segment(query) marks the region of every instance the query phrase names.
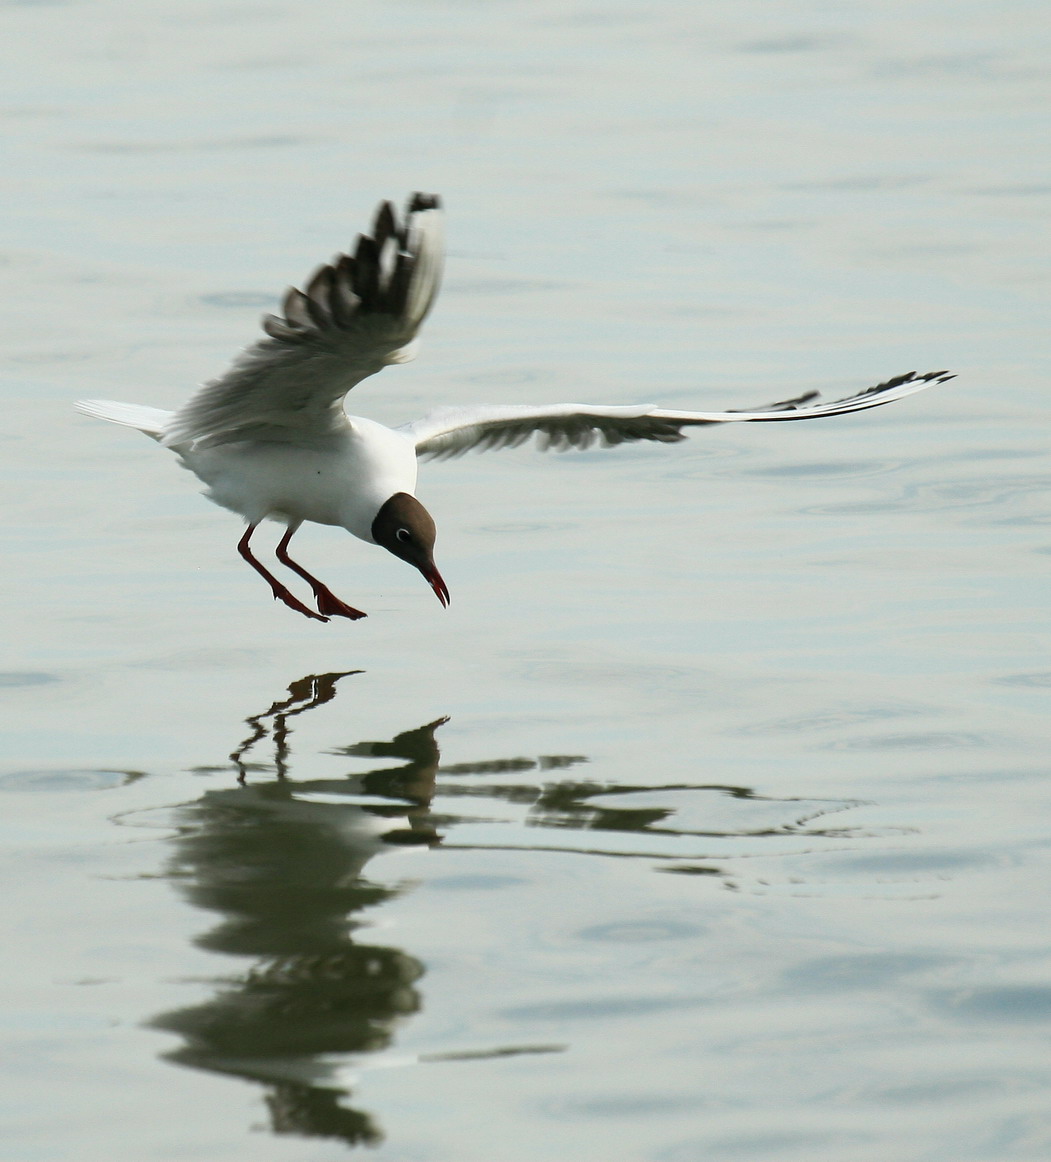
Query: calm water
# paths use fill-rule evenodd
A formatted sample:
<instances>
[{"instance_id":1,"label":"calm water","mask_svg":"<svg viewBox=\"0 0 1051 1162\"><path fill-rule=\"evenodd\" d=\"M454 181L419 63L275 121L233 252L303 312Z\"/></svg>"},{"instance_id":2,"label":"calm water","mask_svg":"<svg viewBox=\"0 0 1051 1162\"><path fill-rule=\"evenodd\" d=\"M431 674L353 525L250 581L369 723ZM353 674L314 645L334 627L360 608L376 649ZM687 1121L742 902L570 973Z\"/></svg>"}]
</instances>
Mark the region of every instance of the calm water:
<instances>
[{"instance_id":1,"label":"calm water","mask_svg":"<svg viewBox=\"0 0 1051 1162\"><path fill-rule=\"evenodd\" d=\"M7 920L0 1158L332 1162L366 1146L376 1158L470 1162L869 1162L1041 1160L1051 1155L1051 908L1048 404L1049 24L1045 6L1027 3L658 3L192 2L129 4L0 3L5 69L0 276L4 281L5 745L0 787ZM283 610L236 556L237 520L197 498L193 481L146 439L74 416L71 399L93 395L173 407L247 341L279 291L350 240L380 197L439 189L451 215L448 279L417 364L389 370L355 392L354 409L397 422L438 403L564 400L745 407L805 390L846 391L911 368L953 367L960 379L888 409L836 421L703 432L685 445L546 457L527 449L427 466L420 494L439 522L438 561L454 595L448 613L406 567L334 530L303 530L301 559L371 617L361 624L314 625Z\"/></svg>"}]
</instances>

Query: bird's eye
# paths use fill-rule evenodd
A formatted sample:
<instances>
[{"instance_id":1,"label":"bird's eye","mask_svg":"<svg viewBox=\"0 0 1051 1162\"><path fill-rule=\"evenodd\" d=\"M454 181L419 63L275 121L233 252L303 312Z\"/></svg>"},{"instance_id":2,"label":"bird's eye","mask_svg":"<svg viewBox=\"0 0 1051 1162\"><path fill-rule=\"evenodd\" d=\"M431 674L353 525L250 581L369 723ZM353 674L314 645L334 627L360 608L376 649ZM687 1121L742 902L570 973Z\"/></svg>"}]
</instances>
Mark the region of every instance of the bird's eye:
<instances>
[{"instance_id":1,"label":"bird's eye","mask_svg":"<svg viewBox=\"0 0 1051 1162\"><path fill-rule=\"evenodd\" d=\"M411 541L411 534L406 528L399 528L396 533L396 536L399 541L406 542Z\"/></svg>"}]
</instances>

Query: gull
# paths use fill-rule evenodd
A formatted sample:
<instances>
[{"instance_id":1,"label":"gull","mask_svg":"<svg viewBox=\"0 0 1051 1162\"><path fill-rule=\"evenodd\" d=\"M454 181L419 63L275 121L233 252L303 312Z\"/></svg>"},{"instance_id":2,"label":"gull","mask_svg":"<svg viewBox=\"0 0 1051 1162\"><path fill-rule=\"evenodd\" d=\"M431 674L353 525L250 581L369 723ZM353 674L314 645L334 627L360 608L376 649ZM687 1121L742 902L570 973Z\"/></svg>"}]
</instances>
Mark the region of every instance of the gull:
<instances>
[{"instance_id":1,"label":"gull","mask_svg":"<svg viewBox=\"0 0 1051 1162\"><path fill-rule=\"evenodd\" d=\"M750 411L673 411L647 405L519 404L443 407L394 429L344 411L343 401L350 388L388 365L409 362L415 355L417 333L437 297L443 266L443 216L438 195L414 193L400 219L390 201L379 205L370 235L359 235L353 254L341 254L315 272L302 290L289 288L278 314L263 317L264 337L243 351L224 376L201 386L177 412L107 400L84 400L75 405L82 413L139 430L172 451L206 485L205 496L248 522L237 551L269 584L275 599L313 620L365 617L289 556L290 539L305 521L342 527L361 540L378 545L418 569L445 608L450 593L434 562L435 522L415 496L418 459L454 457L466 451L520 446L536 435L541 449L587 448L597 442L606 447L642 440L671 443L685 439L685 429L711 424L802 420L852 413L895 401L953 377L949 372L905 373L836 402L817 402L816 391ZM311 586L316 610L297 598L250 550L251 536L265 518L287 526L276 551L277 560Z\"/></svg>"}]
</instances>

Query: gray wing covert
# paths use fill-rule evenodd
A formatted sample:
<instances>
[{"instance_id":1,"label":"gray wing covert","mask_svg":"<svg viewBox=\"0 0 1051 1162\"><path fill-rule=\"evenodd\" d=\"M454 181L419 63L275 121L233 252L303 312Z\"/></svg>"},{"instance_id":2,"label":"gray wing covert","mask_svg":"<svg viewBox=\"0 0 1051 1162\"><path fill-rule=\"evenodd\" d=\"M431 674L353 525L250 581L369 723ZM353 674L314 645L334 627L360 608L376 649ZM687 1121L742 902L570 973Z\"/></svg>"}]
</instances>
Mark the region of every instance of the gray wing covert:
<instances>
[{"instance_id":1,"label":"gray wing covert","mask_svg":"<svg viewBox=\"0 0 1051 1162\"><path fill-rule=\"evenodd\" d=\"M380 204L371 235L360 235L353 254L343 254L315 272L303 290L289 288L279 314L266 316L262 324L267 336L244 351L224 376L203 386L174 416L163 440L170 446L195 441L199 447L248 439L306 442L340 429L345 423L341 400L354 385L388 365L413 359L413 341L438 292L443 260L442 218L438 196L417 193L411 197L401 224L390 202Z\"/></svg>"},{"instance_id":2,"label":"gray wing covert","mask_svg":"<svg viewBox=\"0 0 1051 1162\"><path fill-rule=\"evenodd\" d=\"M485 450L520 446L536 434L540 450L590 447L597 443L605 447L643 440L670 443L685 439L684 429L720 423L806 420L858 411L886 404L953 377L948 371L901 375L837 401L820 403L816 391L756 409L703 412L674 411L648 406L610 406L579 404L533 405L492 405L439 409L401 428L415 441L418 457L450 458L471 450Z\"/></svg>"}]
</instances>

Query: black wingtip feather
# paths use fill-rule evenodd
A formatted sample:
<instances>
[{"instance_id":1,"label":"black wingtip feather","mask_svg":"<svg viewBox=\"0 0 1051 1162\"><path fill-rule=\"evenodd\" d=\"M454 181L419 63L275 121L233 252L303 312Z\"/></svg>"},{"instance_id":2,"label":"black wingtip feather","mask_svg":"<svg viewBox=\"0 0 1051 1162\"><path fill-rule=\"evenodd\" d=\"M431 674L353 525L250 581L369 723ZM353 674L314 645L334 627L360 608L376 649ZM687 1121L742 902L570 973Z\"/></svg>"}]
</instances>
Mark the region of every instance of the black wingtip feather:
<instances>
[{"instance_id":1,"label":"black wingtip feather","mask_svg":"<svg viewBox=\"0 0 1051 1162\"><path fill-rule=\"evenodd\" d=\"M397 233L396 213L391 201L384 201L379 206L374 220L373 235L377 250L381 250L386 240Z\"/></svg>"},{"instance_id":2,"label":"black wingtip feather","mask_svg":"<svg viewBox=\"0 0 1051 1162\"><path fill-rule=\"evenodd\" d=\"M323 328L329 324L332 317L332 304L333 272L330 266L322 266L316 271L305 287L306 307L316 327Z\"/></svg>"},{"instance_id":3,"label":"black wingtip feather","mask_svg":"<svg viewBox=\"0 0 1051 1162\"><path fill-rule=\"evenodd\" d=\"M379 249L375 240L365 235L359 235L354 255L355 263L352 275L354 292L361 298L363 310L376 310L379 305Z\"/></svg>"},{"instance_id":4,"label":"black wingtip feather","mask_svg":"<svg viewBox=\"0 0 1051 1162\"><path fill-rule=\"evenodd\" d=\"M406 308L410 284L416 265L416 256L403 252L399 252L393 273L390 279L387 295L389 307L393 314L402 315Z\"/></svg>"},{"instance_id":5,"label":"black wingtip feather","mask_svg":"<svg viewBox=\"0 0 1051 1162\"><path fill-rule=\"evenodd\" d=\"M285 295L282 304L282 310L286 324L293 328L306 330L311 328L313 320L308 307L308 301L305 295L295 287L289 287Z\"/></svg>"},{"instance_id":6,"label":"black wingtip feather","mask_svg":"<svg viewBox=\"0 0 1051 1162\"><path fill-rule=\"evenodd\" d=\"M441 199L439 195L435 194L420 192L414 192L410 198L407 207L407 213L411 213L421 211L441 208Z\"/></svg>"},{"instance_id":7,"label":"black wingtip feather","mask_svg":"<svg viewBox=\"0 0 1051 1162\"><path fill-rule=\"evenodd\" d=\"M293 344L327 329L351 330L360 314L378 314L400 316L405 313L417 261L416 249L409 228L411 214L440 208L441 200L438 194L415 192L410 196L402 221L391 201L381 202L374 217L372 234L359 234L352 254L340 254L314 272L301 291L293 287L286 292L279 315L266 315L262 321L263 330L271 339Z\"/></svg>"}]
</instances>

